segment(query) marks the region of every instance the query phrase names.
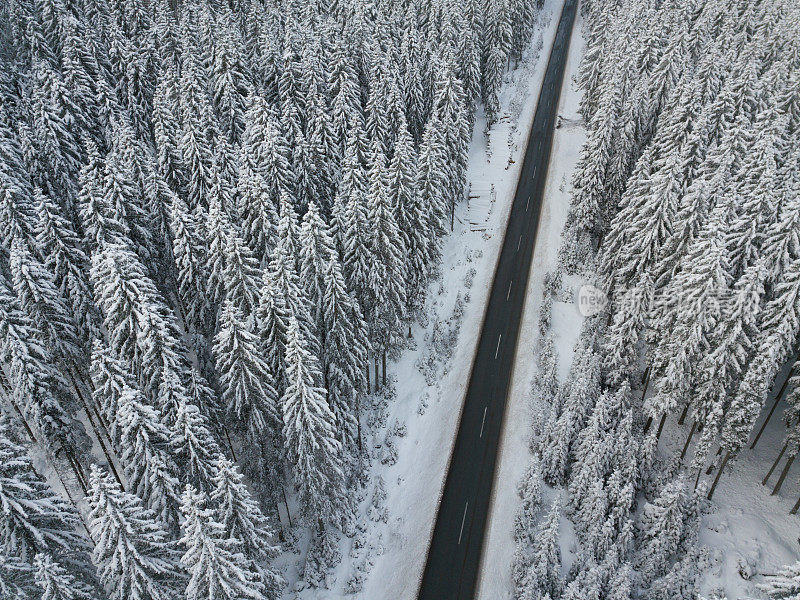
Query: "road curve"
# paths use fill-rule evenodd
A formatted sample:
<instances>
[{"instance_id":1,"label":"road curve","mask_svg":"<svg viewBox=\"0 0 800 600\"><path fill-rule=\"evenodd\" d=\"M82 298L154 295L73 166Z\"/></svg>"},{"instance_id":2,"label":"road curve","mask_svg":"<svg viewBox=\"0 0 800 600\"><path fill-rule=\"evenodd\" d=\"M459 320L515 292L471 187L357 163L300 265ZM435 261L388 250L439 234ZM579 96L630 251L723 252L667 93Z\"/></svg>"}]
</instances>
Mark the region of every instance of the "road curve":
<instances>
[{"instance_id":1,"label":"road curve","mask_svg":"<svg viewBox=\"0 0 800 600\"><path fill-rule=\"evenodd\" d=\"M461 417L459 428L442 495L418 595L419 600L469 600L474 596L496 464L500 435L539 219L553 137L553 132L568 50L577 8L577 0L565 0L542 84L526 151L497 266Z\"/></svg>"}]
</instances>

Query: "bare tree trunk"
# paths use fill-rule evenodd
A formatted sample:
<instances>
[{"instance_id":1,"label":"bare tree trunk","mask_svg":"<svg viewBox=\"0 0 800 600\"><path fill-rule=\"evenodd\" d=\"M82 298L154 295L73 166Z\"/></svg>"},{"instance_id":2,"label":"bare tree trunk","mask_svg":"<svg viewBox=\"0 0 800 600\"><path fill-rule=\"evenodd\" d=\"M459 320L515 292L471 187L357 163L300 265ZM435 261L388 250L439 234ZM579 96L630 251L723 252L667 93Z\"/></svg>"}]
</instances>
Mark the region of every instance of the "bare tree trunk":
<instances>
[{"instance_id":1,"label":"bare tree trunk","mask_svg":"<svg viewBox=\"0 0 800 600\"><path fill-rule=\"evenodd\" d=\"M16 402L12 396L8 394L6 394L10 404L18 415L28 435L32 442L37 443L37 439L32 430L26 418L16 403Z\"/></svg>"},{"instance_id":2,"label":"bare tree trunk","mask_svg":"<svg viewBox=\"0 0 800 600\"><path fill-rule=\"evenodd\" d=\"M643 389L641 399L642 404L649 386L651 371L651 367L648 367L645 372L643 383ZM650 418L648 425L652 422L652 418Z\"/></svg>"},{"instance_id":3,"label":"bare tree trunk","mask_svg":"<svg viewBox=\"0 0 800 600\"><path fill-rule=\"evenodd\" d=\"M645 434L647 434L652 424L653 418L652 416L649 416L646 421L643 432Z\"/></svg>"},{"instance_id":4,"label":"bare tree trunk","mask_svg":"<svg viewBox=\"0 0 800 600\"><path fill-rule=\"evenodd\" d=\"M237 459L235 453L227 427L226 427L223 422L222 427L225 434L228 445L231 452L232 460L237 463Z\"/></svg>"},{"instance_id":5,"label":"bare tree trunk","mask_svg":"<svg viewBox=\"0 0 800 600\"><path fill-rule=\"evenodd\" d=\"M799 497L797 501L789 513L793 515L797 513L800 508L800 499Z\"/></svg>"},{"instance_id":6,"label":"bare tree trunk","mask_svg":"<svg viewBox=\"0 0 800 600\"><path fill-rule=\"evenodd\" d=\"M366 370L366 383L367 393L370 393L371 389L370 374L369 364L368 361L365 368Z\"/></svg>"},{"instance_id":7,"label":"bare tree trunk","mask_svg":"<svg viewBox=\"0 0 800 600\"><path fill-rule=\"evenodd\" d=\"M379 360L378 356L375 356L374 359L375 384L375 389L377 392L377 390L379 386Z\"/></svg>"},{"instance_id":8,"label":"bare tree trunk","mask_svg":"<svg viewBox=\"0 0 800 600\"><path fill-rule=\"evenodd\" d=\"M106 459L110 469L123 491L126 489L125 485L117 470L115 463L103 438L103 435L95 421L90 408L83 394L78 389L78 385L71 370L68 374L79 398L83 404L85 412L100 447ZM109 435L109 442L111 441Z\"/></svg>"},{"instance_id":9,"label":"bare tree trunk","mask_svg":"<svg viewBox=\"0 0 800 600\"><path fill-rule=\"evenodd\" d=\"M357 395L356 400L356 412L355 416L357 424L357 429L358 447L359 455L363 455L362 438L361 424L360 405L360 399Z\"/></svg>"},{"instance_id":10,"label":"bare tree trunk","mask_svg":"<svg viewBox=\"0 0 800 600\"><path fill-rule=\"evenodd\" d=\"M62 449L75 474L77 480L85 496L88 494L88 482L85 477L85 475L82 471L79 464L72 451L64 446L62 446Z\"/></svg>"},{"instance_id":11,"label":"bare tree trunk","mask_svg":"<svg viewBox=\"0 0 800 600\"><path fill-rule=\"evenodd\" d=\"M696 429L697 425L697 421L695 420L692 425L690 432L687 438L681 454L681 460L684 459L691 441Z\"/></svg>"},{"instance_id":12,"label":"bare tree trunk","mask_svg":"<svg viewBox=\"0 0 800 600\"><path fill-rule=\"evenodd\" d=\"M714 469L716 465L716 459L721 455L722 451L722 447L718 447L717 451L714 458L712 460L707 469L705 473L706 475L710 475L711 473Z\"/></svg>"},{"instance_id":13,"label":"bare tree trunk","mask_svg":"<svg viewBox=\"0 0 800 600\"><path fill-rule=\"evenodd\" d=\"M721 477L722 473L730 458L732 452L727 451L720 466L707 496L708 500L711 500Z\"/></svg>"},{"instance_id":14,"label":"bare tree trunk","mask_svg":"<svg viewBox=\"0 0 800 600\"><path fill-rule=\"evenodd\" d=\"M771 494L773 496L778 494L784 482L793 463L797 456L797 452L795 452L786 462L782 471Z\"/></svg>"},{"instance_id":15,"label":"bare tree trunk","mask_svg":"<svg viewBox=\"0 0 800 600\"><path fill-rule=\"evenodd\" d=\"M386 372L387 352L384 348L382 355L382 384L385 388L386 384Z\"/></svg>"},{"instance_id":16,"label":"bare tree trunk","mask_svg":"<svg viewBox=\"0 0 800 600\"><path fill-rule=\"evenodd\" d=\"M773 473L786 451L788 447L788 440L783 446L768 472L762 481L762 485L766 486L767 482Z\"/></svg>"},{"instance_id":17,"label":"bare tree trunk","mask_svg":"<svg viewBox=\"0 0 800 600\"><path fill-rule=\"evenodd\" d=\"M287 520L288 518L290 528L293 527L291 519L290 512L288 504L288 500L286 494L285 489L282 485L281 488L283 494L287 515Z\"/></svg>"},{"instance_id":18,"label":"bare tree trunk","mask_svg":"<svg viewBox=\"0 0 800 600\"><path fill-rule=\"evenodd\" d=\"M793 368L782 385L765 420L762 424L758 432L750 446L751 449L754 449L773 415L786 389L791 378L794 376L795 372L794 368Z\"/></svg>"},{"instance_id":19,"label":"bare tree trunk","mask_svg":"<svg viewBox=\"0 0 800 600\"><path fill-rule=\"evenodd\" d=\"M657 440L660 439L661 434L662 434L666 419L667 416L666 412L662 414L657 432L657 437L656 435Z\"/></svg>"},{"instance_id":20,"label":"bare tree trunk","mask_svg":"<svg viewBox=\"0 0 800 600\"><path fill-rule=\"evenodd\" d=\"M689 407L689 403L687 402L678 420L678 425L683 425L684 422L688 412Z\"/></svg>"}]
</instances>

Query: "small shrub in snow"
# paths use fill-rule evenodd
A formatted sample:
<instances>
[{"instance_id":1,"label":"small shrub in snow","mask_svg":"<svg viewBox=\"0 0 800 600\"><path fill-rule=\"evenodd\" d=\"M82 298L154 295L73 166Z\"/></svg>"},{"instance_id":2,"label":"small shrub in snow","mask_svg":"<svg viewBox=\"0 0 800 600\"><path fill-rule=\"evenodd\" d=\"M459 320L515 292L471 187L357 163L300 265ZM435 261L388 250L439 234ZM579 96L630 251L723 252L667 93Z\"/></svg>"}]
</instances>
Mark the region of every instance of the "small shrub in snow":
<instances>
[{"instance_id":1,"label":"small shrub in snow","mask_svg":"<svg viewBox=\"0 0 800 600\"><path fill-rule=\"evenodd\" d=\"M396 420L393 428L394 435L401 438L407 436L407 428L405 424L401 424L398 419Z\"/></svg>"},{"instance_id":2,"label":"small shrub in snow","mask_svg":"<svg viewBox=\"0 0 800 600\"><path fill-rule=\"evenodd\" d=\"M420 416L424 415L429 405L428 402L430 396L428 392L425 392L420 398L419 404L417 412Z\"/></svg>"},{"instance_id":3,"label":"small shrub in snow","mask_svg":"<svg viewBox=\"0 0 800 600\"><path fill-rule=\"evenodd\" d=\"M353 573L346 583L344 588L345 594L350 595L360 593L363 589L363 585L368 575L374 564L370 553L368 552L366 556L355 562L353 569Z\"/></svg>"},{"instance_id":4,"label":"small shrub in snow","mask_svg":"<svg viewBox=\"0 0 800 600\"><path fill-rule=\"evenodd\" d=\"M384 443L381 450L381 464L392 466L397 463L398 454L394 439L394 434L390 431L386 435Z\"/></svg>"},{"instance_id":5,"label":"small shrub in snow","mask_svg":"<svg viewBox=\"0 0 800 600\"><path fill-rule=\"evenodd\" d=\"M388 510L385 505L387 493L386 495L385 482L381 476L377 476L375 488L370 506L368 510L368 516L372 521L387 523L388 521Z\"/></svg>"},{"instance_id":6,"label":"small shrub in snow","mask_svg":"<svg viewBox=\"0 0 800 600\"><path fill-rule=\"evenodd\" d=\"M331 570L341 561L341 554L336 533L332 528L326 528L312 543L307 555L303 576L304 581L309 587L321 589L328 589L333 582Z\"/></svg>"},{"instance_id":7,"label":"small shrub in snow","mask_svg":"<svg viewBox=\"0 0 800 600\"><path fill-rule=\"evenodd\" d=\"M540 309L538 323L539 334L544 337L550 330L552 319L552 311L553 297L550 295L545 295L542 305Z\"/></svg>"}]
</instances>

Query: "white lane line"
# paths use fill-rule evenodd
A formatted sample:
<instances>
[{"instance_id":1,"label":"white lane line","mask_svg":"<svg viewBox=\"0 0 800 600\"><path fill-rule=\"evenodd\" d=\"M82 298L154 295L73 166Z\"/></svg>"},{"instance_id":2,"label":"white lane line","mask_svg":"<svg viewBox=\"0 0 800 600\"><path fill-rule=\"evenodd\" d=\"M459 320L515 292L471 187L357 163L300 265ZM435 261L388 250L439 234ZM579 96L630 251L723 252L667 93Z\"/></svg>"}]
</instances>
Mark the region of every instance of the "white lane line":
<instances>
[{"instance_id":1,"label":"white lane line","mask_svg":"<svg viewBox=\"0 0 800 600\"><path fill-rule=\"evenodd\" d=\"M533 172L533 177L535 177L537 165L534 165Z\"/></svg>"},{"instance_id":2,"label":"white lane line","mask_svg":"<svg viewBox=\"0 0 800 600\"><path fill-rule=\"evenodd\" d=\"M500 334L498 338L497 346L496 349L495 358L496 360L498 355L499 349L499 347L502 336L502 334Z\"/></svg>"},{"instance_id":3,"label":"white lane line","mask_svg":"<svg viewBox=\"0 0 800 600\"><path fill-rule=\"evenodd\" d=\"M530 198L530 195L529 195L526 202L526 213L528 210Z\"/></svg>"},{"instance_id":4,"label":"white lane line","mask_svg":"<svg viewBox=\"0 0 800 600\"><path fill-rule=\"evenodd\" d=\"M513 280L511 280L509 284L508 290L507 292L507 296L506 300L508 301L510 295L510 291L512 286Z\"/></svg>"},{"instance_id":5,"label":"white lane line","mask_svg":"<svg viewBox=\"0 0 800 600\"><path fill-rule=\"evenodd\" d=\"M465 520L468 504L468 502L466 502L460 530L458 541L458 545L460 545L462 537Z\"/></svg>"},{"instance_id":6,"label":"white lane line","mask_svg":"<svg viewBox=\"0 0 800 600\"><path fill-rule=\"evenodd\" d=\"M520 234L518 242L517 251L519 251L520 247L522 234Z\"/></svg>"},{"instance_id":7,"label":"white lane line","mask_svg":"<svg viewBox=\"0 0 800 600\"><path fill-rule=\"evenodd\" d=\"M488 407L485 407L480 431L479 438L482 438L482 434L484 427L487 410Z\"/></svg>"}]
</instances>

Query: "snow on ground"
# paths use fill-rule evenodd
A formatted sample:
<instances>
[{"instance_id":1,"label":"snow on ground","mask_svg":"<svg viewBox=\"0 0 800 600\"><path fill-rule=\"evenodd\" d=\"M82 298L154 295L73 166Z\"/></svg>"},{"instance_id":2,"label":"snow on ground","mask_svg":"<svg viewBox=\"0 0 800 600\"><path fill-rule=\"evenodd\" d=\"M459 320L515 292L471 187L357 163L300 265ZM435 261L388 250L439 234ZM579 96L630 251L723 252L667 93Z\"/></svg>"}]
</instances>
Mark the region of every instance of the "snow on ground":
<instances>
[{"instance_id":1,"label":"snow on ground","mask_svg":"<svg viewBox=\"0 0 800 600\"><path fill-rule=\"evenodd\" d=\"M777 569L800 559L800 516L788 514L800 494L799 465L795 463L778 495L771 496L772 489L785 462L785 455L765 487L760 484L780 452L786 430L781 417L786 406L781 403L755 449L746 448L737 459L726 467L714 496L709 512L703 520L699 539L708 548L710 564L703 578L701 590L710 596L716 593L731 600L766 597L756 587L765 574L775 573ZM691 419L687 418L682 426L668 421L661 447L673 455L680 454L691 426ZM772 402L771 397L756 427L760 427ZM784 372L775 387L779 388L788 373ZM703 477L710 486L714 474Z\"/></svg>"},{"instance_id":2,"label":"snow on ground","mask_svg":"<svg viewBox=\"0 0 800 600\"><path fill-rule=\"evenodd\" d=\"M488 147L484 131L485 122L480 113L473 132L468 173L471 199L456 208L453 233L445 240L440 278L432 283L426 312L429 322L413 325L410 347L389 363L388 374L397 396L389 399L384 409L375 411L378 424L374 438L366 442L373 455L373 471L362 502L362 531L352 540L344 537L341 542L342 559L326 589L303 589L298 596L303 599L358 598L373 600L409 600L415 597L424 566L438 502L456 432L488 295L518 177L523 155L562 0L545 0L531 44L518 67L507 75L501 99L500 119L491 130ZM362 589L348 596L345 591L355 569L366 573ZM373 502L379 480L385 487L385 501ZM295 580L300 558L288 569L290 582Z\"/></svg>"},{"instance_id":3,"label":"snow on ground","mask_svg":"<svg viewBox=\"0 0 800 600\"><path fill-rule=\"evenodd\" d=\"M535 373L535 354L538 337L538 317L543 295L543 280L546 273L554 268L562 230L569 206L569 182L585 137L578 113L579 92L573 78L577 71L584 45L579 15L573 32L560 99L559 113L564 119L562 126L556 129L531 269L511 385L501 438L498 464L485 540L477 599L482 600L504 600L513 598L511 568L515 546L513 535L514 518L520 504L517 487L530 460L529 441L534 413L531 404L532 379ZM560 356L564 357L559 364L563 378L569 365L569 358L578 335L582 318L574 303L555 302L553 306L552 328L557 334L555 341ZM562 540L569 540L568 522L565 518L562 523ZM543 503L546 508L553 495L547 492ZM567 547L562 553L567 561Z\"/></svg>"}]
</instances>

